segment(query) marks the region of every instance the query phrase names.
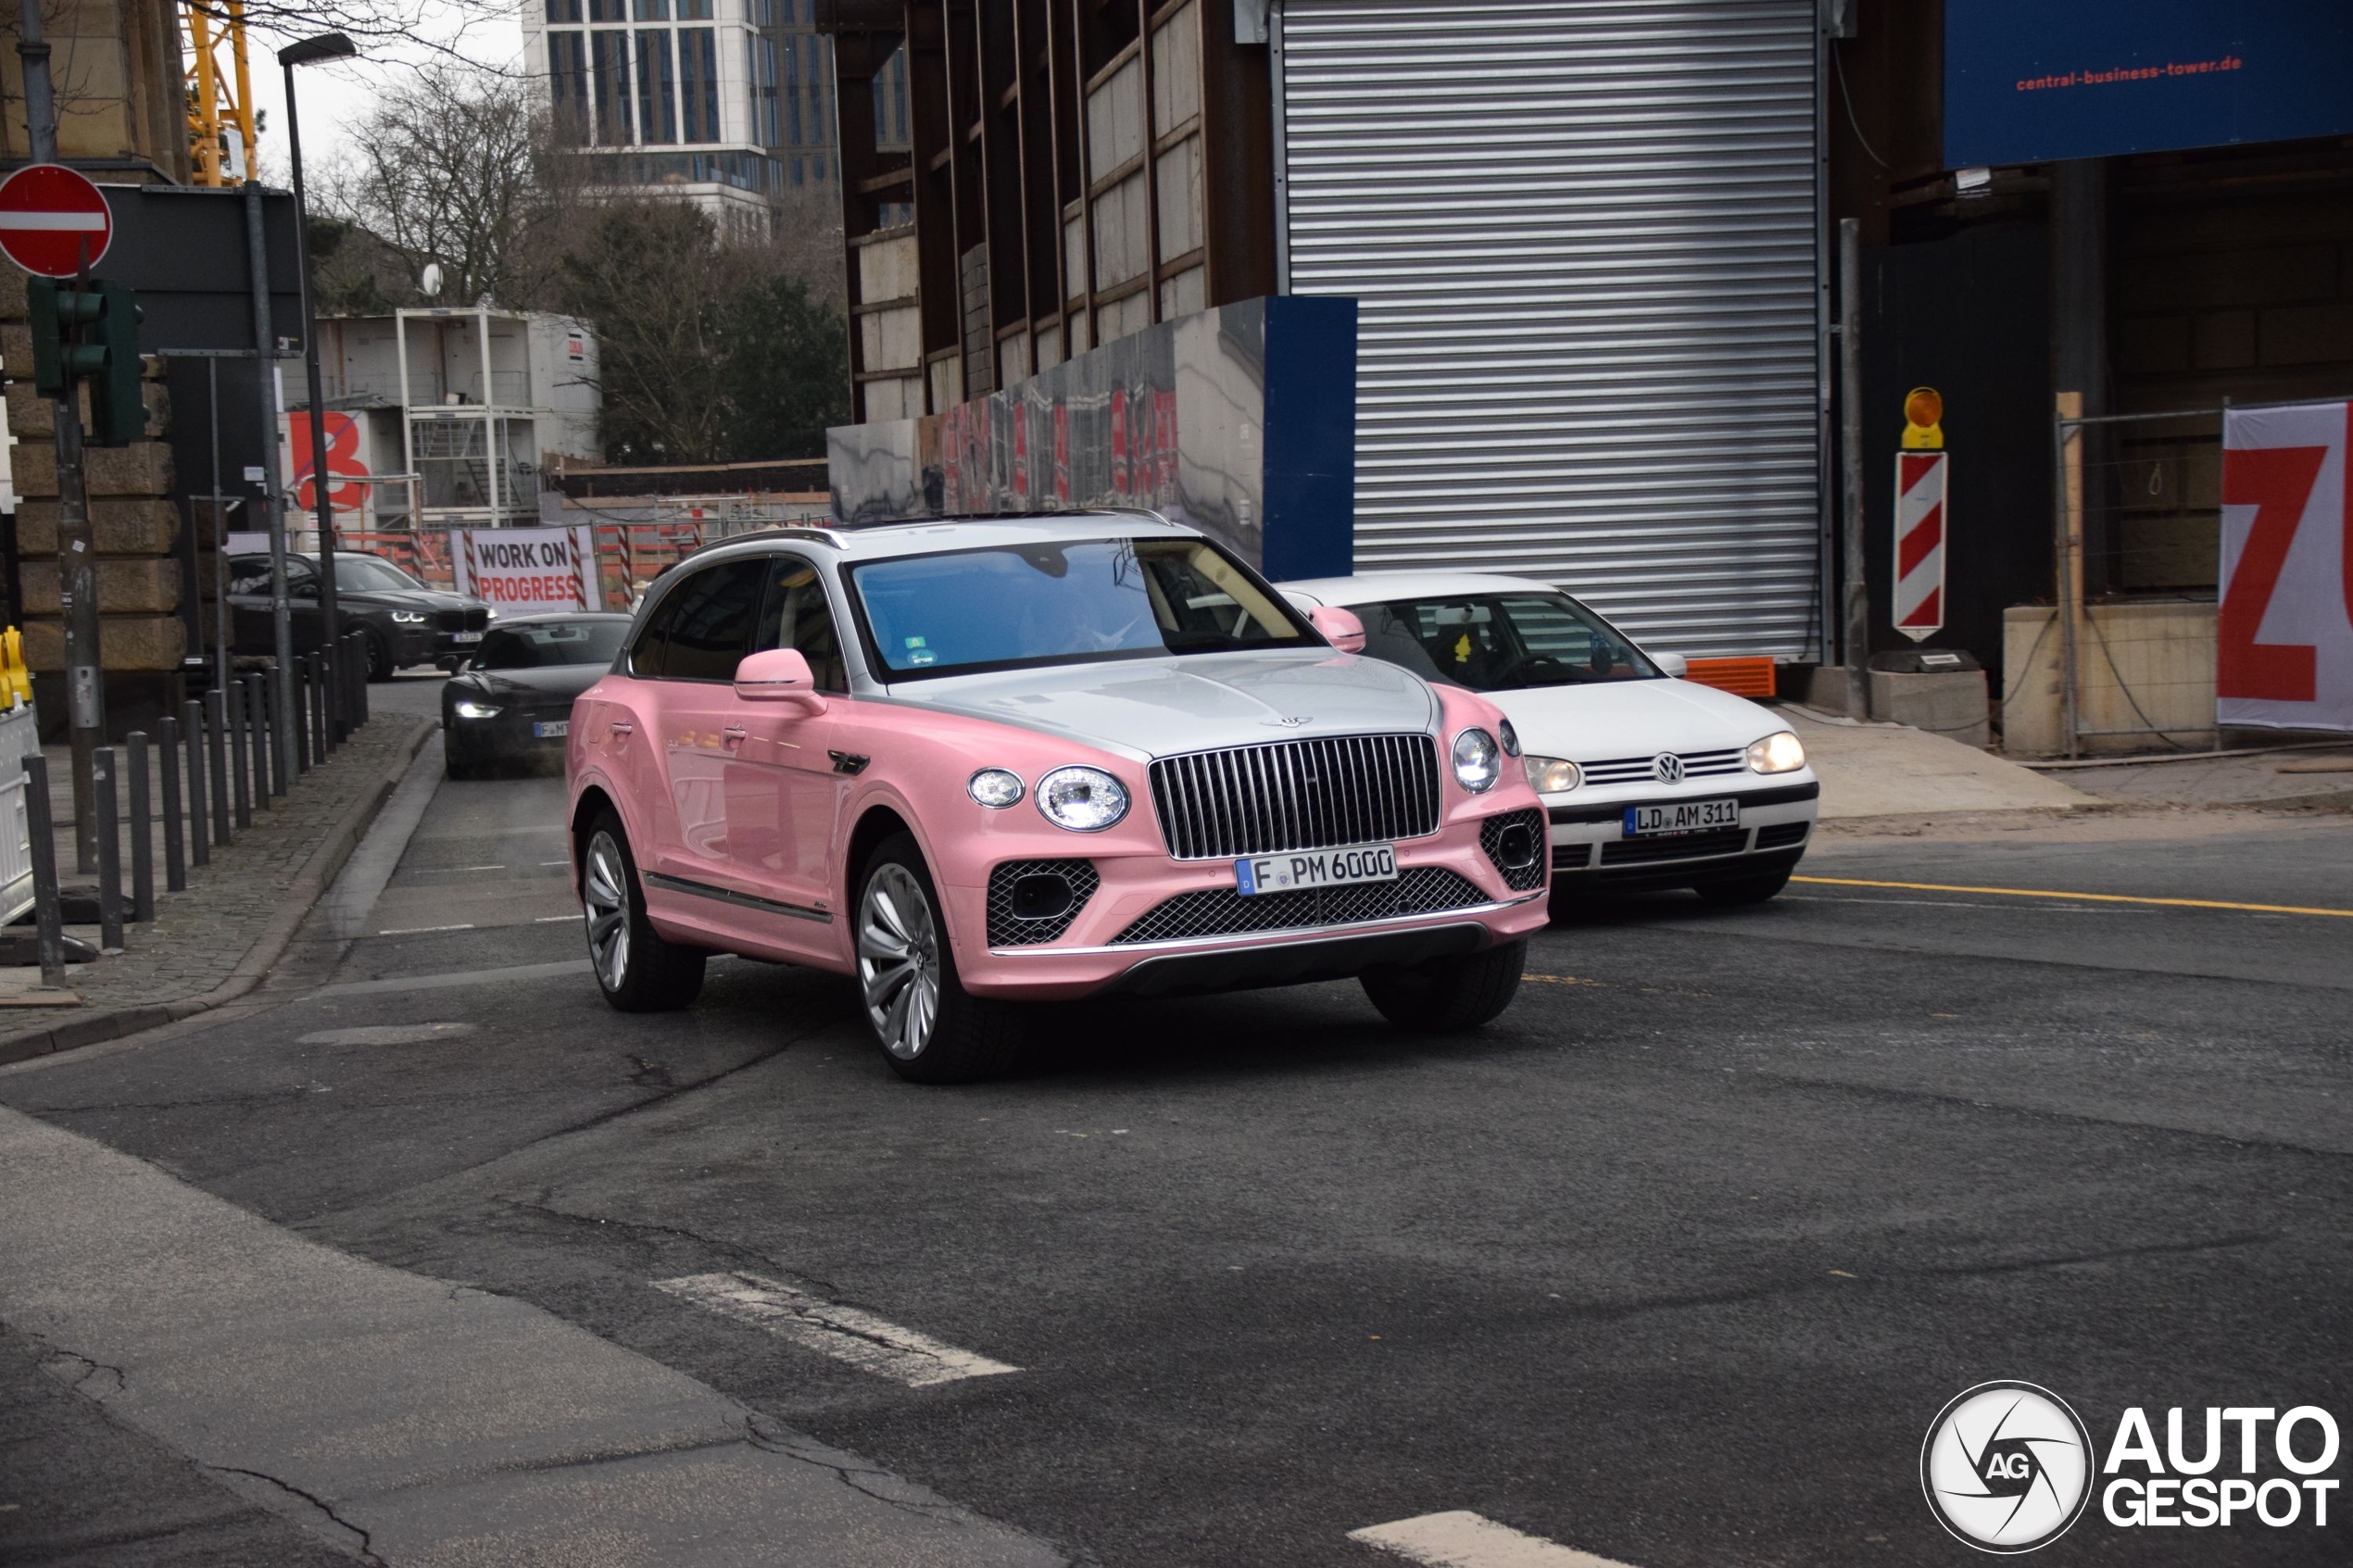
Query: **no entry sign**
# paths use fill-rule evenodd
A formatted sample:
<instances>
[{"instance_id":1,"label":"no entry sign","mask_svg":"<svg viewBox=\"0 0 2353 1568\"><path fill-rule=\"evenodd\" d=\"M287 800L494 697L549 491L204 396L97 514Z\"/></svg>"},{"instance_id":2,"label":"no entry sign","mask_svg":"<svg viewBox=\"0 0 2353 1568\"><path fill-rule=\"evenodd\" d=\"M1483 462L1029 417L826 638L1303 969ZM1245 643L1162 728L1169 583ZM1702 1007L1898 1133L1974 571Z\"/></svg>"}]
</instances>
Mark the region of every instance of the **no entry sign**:
<instances>
[{"instance_id":1,"label":"no entry sign","mask_svg":"<svg viewBox=\"0 0 2353 1568\"><path fill-rule=\"evenodd\" d=\"M35 275L58 279L71 278L102 260L112 240L112 214L102 193L80 172L57 164L31 164L19 169L0 182L0 249L21 269Z\"/></svg>"}]
</instances>

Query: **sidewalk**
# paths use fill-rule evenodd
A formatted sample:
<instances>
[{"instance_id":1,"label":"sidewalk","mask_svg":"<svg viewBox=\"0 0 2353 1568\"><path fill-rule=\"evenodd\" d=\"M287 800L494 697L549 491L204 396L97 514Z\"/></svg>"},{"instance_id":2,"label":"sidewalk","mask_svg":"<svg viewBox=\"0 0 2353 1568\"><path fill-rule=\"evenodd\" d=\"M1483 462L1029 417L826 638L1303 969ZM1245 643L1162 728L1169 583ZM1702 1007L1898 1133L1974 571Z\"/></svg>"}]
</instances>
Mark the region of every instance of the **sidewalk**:
<instances>
[{"instance_id":1,"label":"sidewalk","mask_svg":"<svg viewBox=\"0 0 2353 1568\"><path fill-rule=\"evenodd\" d=\"M1818 714L1792 703L1773 705L1802 740L1823 784L1819 816L1825 820L2014 810L2065 810L2098 805L2099 800L2076 786L1937 734L1894 723L1856 723Z\"/></svg>"},{"instance_id":2,"label":"sidewalk","mask_svg":"<svg viewBox=\"0 0 2353 1568\"><path fill-rule=\"evenodd\" d=\"M2087 767L2037 769L2042 777L2065 783L2109 803L2128 807L2164 806L2208 808L2231 806L2353 809L2353 744L2343 748L2300 747L2245 756L2154 758Z\"/></svg>"},{"instance_id":3,"label":"sidewalk","mask_svg":"<svg viewBox=\"0 0 2353 1568\"><path fill-rule=\"evenodd\" d=\"M62 1006L33 995L40 983L38 967L0 968L0 1063L129 1034L209 1009L250 988L273 962L307 910L328 886L414 754L436 726L433 719L381 709L334 755L299 778L226 847L214 847L209 866L191 868L187 891L165 893L158 822L157 837L157 920L126 924L126 951L68 968L68 984L82 1003ZM61 879L69 884L95 880L74 873L69 761L60 747L49 749ZM97 945L98 927L73 925L68 930ZM127 903L131 866L126 826L122 870Z\"/></svg>"}]
</instances>

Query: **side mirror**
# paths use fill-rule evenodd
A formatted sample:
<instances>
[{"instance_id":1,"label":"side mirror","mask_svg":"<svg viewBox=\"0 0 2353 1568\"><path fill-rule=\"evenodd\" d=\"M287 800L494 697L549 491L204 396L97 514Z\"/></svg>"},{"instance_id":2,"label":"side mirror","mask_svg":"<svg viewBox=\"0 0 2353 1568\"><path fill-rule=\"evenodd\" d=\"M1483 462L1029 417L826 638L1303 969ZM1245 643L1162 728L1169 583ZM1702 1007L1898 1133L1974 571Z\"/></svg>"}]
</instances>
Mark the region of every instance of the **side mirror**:
<instances>
[{"instance_id":1,"label":"side mirror","mask_svg":"<svg viewBox=\"0 0 2353 1568\"><path fill-rule=\"evenodd\" d=\"M749 701L786 701L797 703L813 712L824 710L824 699L816 692L813 674L805 656L796 648L775 648L751 654L740 662L734 679L734 692L739 699Z\"/></svg>"},{"instance_id":2,"label":"side mirror","mask_svg":"<svg viewBox=\"0 0 2353 1568\"><path fill-rule=\"evenodd\" d=\"M1681 679L1687 677L1689 666L1684 656L1674 653L1652 653L1649 657L1664 674L1671 678Z\"/></svg>"},{"instance_id":3,"label":"side mirror","mask_svg":"<svg viewBox=\"0 0 2353 1568\"><path fill-rule=\"evenodd\" d=\"M1336 650L1348 653L1361 653L1365 646L1366 636L1362 621L1352 611L1340 607L1322 606L1310 610L1309 617L1311 623Z\"/></svg>"}]
</instances>

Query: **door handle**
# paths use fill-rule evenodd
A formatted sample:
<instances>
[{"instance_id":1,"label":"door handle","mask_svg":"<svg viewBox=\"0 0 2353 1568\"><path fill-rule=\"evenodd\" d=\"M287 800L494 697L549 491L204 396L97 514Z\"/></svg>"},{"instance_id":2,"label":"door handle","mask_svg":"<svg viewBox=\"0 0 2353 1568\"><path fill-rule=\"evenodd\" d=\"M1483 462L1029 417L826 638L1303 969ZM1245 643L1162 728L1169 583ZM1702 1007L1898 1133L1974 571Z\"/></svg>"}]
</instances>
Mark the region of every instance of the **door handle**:
<instances>
[{"instance_id":1,"label":"door handle","mask_svg":"<svg viewBox=\"0 0 2353 1568\"><path fill-rule=\"evenodd\" d=\"M724 743L730 746L737 746L748 738L748 730L742 726L724 726L722 733Z\"/></svg>"},{"instance_id":2,"label":"door handle","mask_svg":"<svg viewBox=\"0 0 2353 1568\"><path fill-rule=\"evenodd\" d=\"M612 734L624 736L634 734L635 726L632 722L622 721L614 721L610 723L610 730Z\"/></svg>"}]
</instances>

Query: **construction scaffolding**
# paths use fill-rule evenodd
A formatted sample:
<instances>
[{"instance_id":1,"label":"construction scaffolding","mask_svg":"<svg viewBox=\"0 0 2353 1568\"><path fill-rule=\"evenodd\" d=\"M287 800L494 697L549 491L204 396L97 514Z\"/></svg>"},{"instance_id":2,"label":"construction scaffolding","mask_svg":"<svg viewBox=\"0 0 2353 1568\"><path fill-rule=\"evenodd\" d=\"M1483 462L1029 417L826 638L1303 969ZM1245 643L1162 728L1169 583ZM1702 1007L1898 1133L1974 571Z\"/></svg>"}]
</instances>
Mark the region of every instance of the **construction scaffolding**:
<instances>
[{"instance_id":1,"label":"construction scaffolding","mask_svg":"<svg viewBox=\"0 0 2353 1568\"><path fill-rule=\"evenodd\" d=\"M184 75L193 183L211 188L243 184L252 174L257 137L243 0L215 6L191 0L182 7L186 64Z\"/></svg>"}]
</instances>

